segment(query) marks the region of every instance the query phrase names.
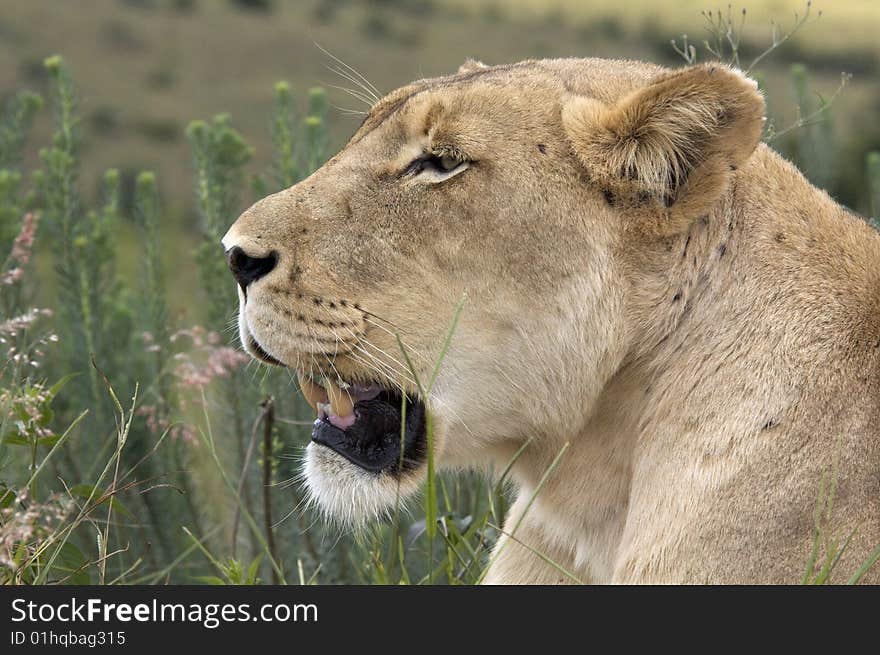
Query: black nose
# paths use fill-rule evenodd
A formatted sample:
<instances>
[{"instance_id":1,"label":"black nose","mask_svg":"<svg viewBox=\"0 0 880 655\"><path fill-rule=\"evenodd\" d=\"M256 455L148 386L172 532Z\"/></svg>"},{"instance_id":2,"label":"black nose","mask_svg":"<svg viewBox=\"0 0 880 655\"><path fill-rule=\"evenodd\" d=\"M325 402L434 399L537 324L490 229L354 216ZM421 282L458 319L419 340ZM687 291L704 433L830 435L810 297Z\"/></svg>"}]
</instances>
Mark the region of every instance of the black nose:
<instances>
[{"instance_id":1,"label":"black nose","mask_svg":"<svg viewBox=\"0 0 880 655\"><path fill-rule=\"evenodd\" d=\"M267 257L252 257L246 254L242 248L236 246L226 251L226 257L230 270L243 291L246 291L247 286L269 273L276 265L278 258L277 253L273 251Z\"/></svg>"}]
</instances>

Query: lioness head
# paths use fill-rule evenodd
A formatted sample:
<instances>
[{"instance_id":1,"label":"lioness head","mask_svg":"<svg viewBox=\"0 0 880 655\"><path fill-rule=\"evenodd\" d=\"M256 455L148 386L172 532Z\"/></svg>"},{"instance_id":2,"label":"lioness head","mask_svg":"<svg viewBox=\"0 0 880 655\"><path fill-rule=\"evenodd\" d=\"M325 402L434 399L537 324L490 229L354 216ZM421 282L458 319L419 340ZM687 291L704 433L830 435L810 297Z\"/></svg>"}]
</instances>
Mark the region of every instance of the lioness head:
<instances>
[{"instance_id":1,"label":"lioness head","mask_svg":"<svg viewBox=\"0 0 880 655\"><path fill-rule=\"evenodd\" d=\"M222 241L239 287L241 342L256 359L294 369L318 416L305 459L306 481L317 503L334 517L354 522L380 514L420 485L428 459L426 428L430 411L435 462L440 466L478 466L507 460L527 441L557 444L582 426L598 393L651 327L634 309L640 289L641 252L686 229L723 195L733 170L750 156L761 136L764 105L752 81L722 66L698 66L672 72L651 65L599 60L554 60L490 67L470 62L453 76L415 82L391 93L375 105L346 147L305 181L255 203L232 226ZM464 298L460 318L427 398L418 390L429 385L457 307Z\"/></svg>"}]
</instances>

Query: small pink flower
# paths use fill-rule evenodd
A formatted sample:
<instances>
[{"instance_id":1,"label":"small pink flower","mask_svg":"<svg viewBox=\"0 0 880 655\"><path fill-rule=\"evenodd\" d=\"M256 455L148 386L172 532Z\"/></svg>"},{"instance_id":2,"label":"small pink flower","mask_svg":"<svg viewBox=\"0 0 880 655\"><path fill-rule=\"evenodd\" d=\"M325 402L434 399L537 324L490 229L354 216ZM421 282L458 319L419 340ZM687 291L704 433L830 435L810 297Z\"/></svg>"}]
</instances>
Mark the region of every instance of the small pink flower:
<instances>
[{"instance_id":1,"label":"small pink flower","mask_svg":"<svg viewBox=\"0 0 880 655\"><path fill-rule=\"evenodd\" d=\"M29 212L24 215L22 222L22 227L19 234L14 241L13 248L10 256L12 260L16 261L22 265L26 264L30 258L37 226L37 219L35 213Z\"/></svg>"},{"instance_id":2,"label":"small pink flower","mask_svg":"<svg viewBox=\"0 0 880 655\"><path fill-rule=\"evenodd\" d=\"M10 268L0 275L0 285L5 286L13 285L21 280L24 274L24 268L30 260L32 252L37 223L36 214L28 213L23 216L21 229L13 244L8 260Z\"/></svg>"}]
</instances>

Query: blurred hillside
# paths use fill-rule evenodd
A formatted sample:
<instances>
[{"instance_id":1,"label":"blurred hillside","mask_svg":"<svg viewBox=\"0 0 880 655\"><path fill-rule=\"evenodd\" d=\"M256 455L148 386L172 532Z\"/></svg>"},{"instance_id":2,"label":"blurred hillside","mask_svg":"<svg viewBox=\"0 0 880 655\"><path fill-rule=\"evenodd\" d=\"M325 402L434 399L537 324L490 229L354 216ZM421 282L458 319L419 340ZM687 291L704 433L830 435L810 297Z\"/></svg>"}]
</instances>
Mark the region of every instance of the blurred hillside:
<instances>
[{"instance_id":1,"label":"blurred hillside","mask_svg":"<svg viewBox=\"0 0 880 655\"><path fill-rule=\"evenodd\" d=\"M268 121L273 83L287 79L301 100L311 86L349 85L326 67L333 61L316 43L356 68L384 93L414 78L453 72L468 55L494 64L534 57L579 56L625 57L675 65L684 63L669 43L686 32L699 46L706 33L702 0L672 3L643 0L628 3L575 0L299 0L91 0L87 3L50 0L0 0L0 101L23 87L45 94L44 57L58 52L66 58L78 83L83 121L83 189L87 197L97 194L99 175L110 166L122 169L124 191L131 188L136 170L155 169L166 209L165 219L179 236L168 258L188 257L194 232L191 161L183 131L190 120L229 111L234 124L256 148L251 170L263 170L268 160ZM855 77L834 105L836 140L854 171L862 171L863 153L880 145L880 39L880 4L874 0L814 3L812 13L823 10L822 19L808 25L760 66L780 126L795 119L795 103L789 68L794 61L806 64L812 76L811 91L832 94L844 70ZM769 44L771 18L787 29L805 4L799 0L753 1L749 3L743 50L755 54ZM335 109L330 113L331 150L342 145L360 119ZM42 111L29 150L30 164L52 130L50 113ZM364 106L342 90L329 88L331 103L340 108L364 110ZM844 185L831 190L851 205L858 194Z\"/></svg>"}]
</instances>

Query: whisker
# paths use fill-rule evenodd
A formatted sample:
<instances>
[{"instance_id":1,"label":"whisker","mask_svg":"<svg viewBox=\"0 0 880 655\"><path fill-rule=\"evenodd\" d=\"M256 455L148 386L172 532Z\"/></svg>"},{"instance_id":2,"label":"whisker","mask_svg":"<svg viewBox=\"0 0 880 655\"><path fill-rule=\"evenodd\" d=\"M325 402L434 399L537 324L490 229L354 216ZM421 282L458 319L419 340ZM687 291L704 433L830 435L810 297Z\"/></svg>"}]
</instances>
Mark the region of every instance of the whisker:
<instances>
[{"instance_id":1,"label":"whisker","mask_svg":"<svg viewBox=\"0 0 880 655\"><path fill-rule=\"evenodd\" d=\"M367 105L368 107L372 107L373 103L370 98L369 98L362 93L354 89L331 84L327 82L321 82L327 87L342 91Z\"/></svg>"},{"instance_id":2,"label":"whisker","mask_svg":"<svg viewBox=\"0 0 880 655\"><path fill-rule=\"evenodd\" d=\"M362 364L371 371L375 372L379 379L376 381L383 381L400 386L396 379L398 373L392 367L371 355L370 353L365 351L361 348L357 349L369 359L365 359L353 352L349 352L348 356Z\"/></svg>"},{"instance_id":3,"label":"whisker","mask_svg":"<svg viewBox=\"0 0 880 655\"><path fill-rule=\"evenodd\" d=\"M349 116L364 116L368 115L368 112L339 106L340 105L331 104L332 107L344 115Z\"/></svg>"},{"instance_id":4,"label":"whisker","mask_svg":"<svg viewBox=\"0 0 880 655\"><path fill-rule=\"evenodd\" d=\"M370 104L371 106L379 100L378 96L375 96L372 91L368 88L355 77L338 67L329 65L325 65L325 68L355 85L363 92L365 96L371 100Z\"/></svg>"},{"instance_id":5,"label":"whisker","mask_svg":"<svg viewBox=\"0 0 880 655\"><path fill-rule=\"evenodd\" d=\"M404 344L407 348L407 352L415 355L420 358L423 362L427 364L429 368L433 368L433 361L417 349L410 345ZM399 335L389 330L382 325L368 319L365 319L365 321L385 332L396 339Z\"/></svg>"},{"instance_id":6,"label":"whisker","mask_svg":"<svg viewBox=\"0 0 880 655\"><path fill-rule=\"evenodd\" d=\"M381 360L373 354L356 345L354 347L375 361L385 366L395 373L405 378L407 382L415 386L415 380L411 378L405 366L395 358L389 355L366 339L362 335L359 339L359 343L371 347L379 352L396 364L398 368L397 369L387 362ZM346 328L353 336L358 337L351 329L346 326Z\"/></svg>"},{"instance_id":7,"label":"whisker","mask_svg":"<svg viewBox=\"0 0 880 655\"><path fill-rule=\"evenodd\" d=\"M305 499L299 503L284 516L272 525L273 529L277 528L292 516L298 512L301 508Z\"/></svg>"},{"instance_id":8,"label":"whisker","mask_svg":"<svg viewBox=\"0 0 880 655\"><path fill-rule=\"evenodd\" d=\"M366 88L364 90L368 90L375 94L377 100L381 99L381 92L365 77L358 71L328 51L315 41L314 45L326 55L357 77Z\"/></svg>"},{"instance_id":9,"label":"whisker","mask_svg":"<svg viewBox=\"0 0 880 655\"><path fill-rule=\"evenodd\" d=\"M435 397L432 402L442 407L451 414L453 415L458 422L472 437L476 437L475 433L471 430L458 413L446 402L439 398Z\"/></svg>"},{"instance_id":10,"label":"whisker","mask_svg":"<svg viewBox=\"0 0 880 655\"><path fill-rule=\"evenodd\" d=\"M405 334L407 331L400 327L390 320L364 309L361 307L359 307L360 311L363 313L386 323L400 332L400 334Z\"/></svg>"},{"instance_id":11,"label":"whisker","mask_svg":"<svg viewBox=\"0 0 880 655\"><path fill-rule=\"evenodd\" d=\"M498 371L505 379L509 384L522 393L526 394L525 390L503 369L498 362L493 362L494 366Z\"/></svg>"},{"instance_id":12,"label":"whisker","mask_svg":"<svg viewBox=\"0 0 880 655\"><path fill-rule=\"evenodd\" d=\"M364 345L374 349L389 359L393 362L403 370L408 370L409 367L392 356L374 344L366 338L362 338L361 341ZM415 375L419 371L410 371L410 373Z\"/></svg>"}]
</instances>

